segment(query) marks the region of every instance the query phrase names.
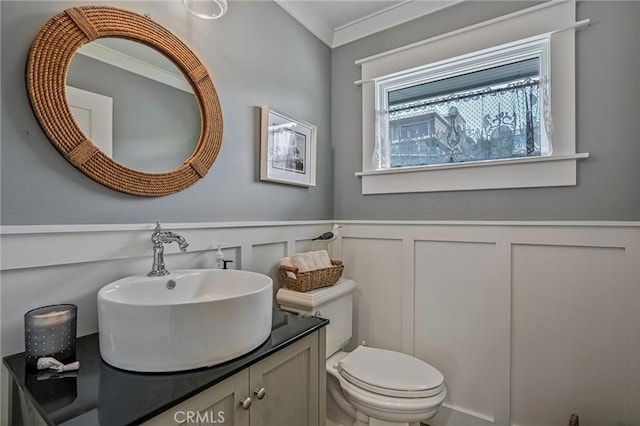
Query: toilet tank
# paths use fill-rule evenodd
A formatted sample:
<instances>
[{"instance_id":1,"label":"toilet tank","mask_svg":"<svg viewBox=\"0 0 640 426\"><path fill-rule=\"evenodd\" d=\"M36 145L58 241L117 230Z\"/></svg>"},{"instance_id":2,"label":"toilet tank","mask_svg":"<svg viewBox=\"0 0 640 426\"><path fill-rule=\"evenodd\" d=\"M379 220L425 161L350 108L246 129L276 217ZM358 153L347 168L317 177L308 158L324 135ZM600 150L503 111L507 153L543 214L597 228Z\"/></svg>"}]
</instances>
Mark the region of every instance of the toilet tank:
<instances>
[{"instance_id":1,"label":"toilet tank","mask_svg":"<svg viewBox=\"0 0 640 426\"><path fill-rule=\"evenodd\" d=\"M352 335L353 292L356 286L354 280L342 279L335 284L307 292L299 292L284 288L279 289L276 296L276 300L282 310L312 316L318 316L331 320L326 329L326 354L327 358L339 350L347 344Z\"/></svg>"}]
</instances>

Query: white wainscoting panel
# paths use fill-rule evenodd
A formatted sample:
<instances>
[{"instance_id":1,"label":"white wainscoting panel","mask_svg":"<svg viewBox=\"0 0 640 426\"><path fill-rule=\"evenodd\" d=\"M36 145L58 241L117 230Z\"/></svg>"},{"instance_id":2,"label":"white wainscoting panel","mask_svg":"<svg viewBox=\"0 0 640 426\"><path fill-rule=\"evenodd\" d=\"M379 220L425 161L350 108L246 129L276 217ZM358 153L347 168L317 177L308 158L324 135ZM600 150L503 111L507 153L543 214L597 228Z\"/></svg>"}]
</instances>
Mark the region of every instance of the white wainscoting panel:
<instances>
[{"instance_id":1,"label":"white wainscoting panel","mask_svg":"<svg viewBox=\"0 0 640 426\"><path fill-rule=\"evenodd\" d=\"M627 290L624 248L530 245L518 244L512 246L512 423L520 425L564 424L572 412L578 413L584 423L599 425L628 424L626 416L631 388L627 387L627 379L632 371L627 358L627 343L635 339L628 324L630 316L626 309Z\"/></svg>"},{"instance_id":2,"label":"white wainscoting panel","mask_svg":"<svg viewBox=\"0 0 640 426\"><path fill-rule=\"evenodd\" d=\"M3 357L24 350L24 313L36 307L60 303L72 303L78 306L78 337L98 331L96 292L105 284L126 276L145 274L150 270L152 262L152 245L150 240L155 224L108 224L103 225L0 226L0 353ZM327 248L328 243L311 239L332 229L333 221L306 221L301 222L258 222L162 224L164 229L173 231L185 237L190 244L187 253L180 253L174 243L165 246L165 262L168 270L213 267L217 243L223 243L225 259L235 261L229 267L260 272L274 277L274 292L280 284L274 274L279 258L310 247L315 250ZM8 419L1 414L7 413L8 398L4 386L0 391L0 426L8 425ZM7 370L2 368L3 385L7 380Z\"/></svg>"},{"instance_id":3,"label":"white wainscoting panel","mask_svg":"<svg viewBox=\"0 0 640 426\"><path fill-rule=\"evenodd\" d=\"M320 240L314 240L308 239L306 240L299 240L295 241L295 252L298 253L313 251L323 250L327 250L327 242Z\"/></svg>"},{"instance_id":4,"label":"white wainscoting panel","mask_svg":"<svg viewBox=\"0 0 640 426\"><path fill-rule=\"evenodd\" d=\"M468 242L415 241L415 356L427 360L445 375L448 393L446 403L453 407L462 407L479 417L494 421L494 401L496 385L495 356L496 347L495 340L494 313L498 307L496 269L496 248L494 243Z\"/></svg>"},{"instance_id":5,"label":"white wainscoting panel","mask_svg":"<svg viewBox=\"0 0 640 426\"><path fill-rule=\"evenodd\" d=\"M278 274L279 262L283 257L287 256L287 242L276 242L272 243L252 245L251 249L252 255L252 261L250 270L266 274L272 278L274 285L274 298L276 292L280 285Z\"/></svg>"},{"instance_id":6,"label":"white wainscoting panel","mask_svg":"<svg viewBox=\"0 0 640 426\"><path fill-rule=\"evenodd\" d=\"M444 409L427 423L432 426L477 425L565 425L572 413L577 413L584 425L640 425L640 222L463 222L339 221L341 238L329 246L346 261L345 275L355 280L358 287L356 313L359 323L353 345L365 338L372 346L401 350L431 363L443 372L449 393Z\"/></svg>"},{"instance_id":7,"label":"white wainscoting panel","mask_svg":"<svg viewBox=\"0 0 640 426\"><path fill-rule=\"evenodd\" d=\"M575 411L584 425L640 425L640 222L459 222L339 221L341 237L329 244L311 239L332 229L332 221L294 222L167 224L163 227L183 235L190 243L188 253L180 253L174 244L166 245L165 258L168 270L212 267L217 242L225 243L225 258L234 260L233 267L274 275L278 259L296 252L329 248L332 257L345 261L345 276L356 280L353 347L365 339L369 345L411 353L441 369L450 393L444 409L428 423L432 426L528 425L564 425ZM34 307L57 303L76 303L79 308L78 336L97 332L96 293L104 284L129 275L145 274L151 266L150 236L154 225L121 225L33 226L1 228L2 245L0 271L1 355L23 351L23 314Z\"/></svg>"},{"instance_id":8,"label":"white wainscoting panel","mask_svg":"<svg viewBox=\"0 0 640 426\"><path fill-rule=\"evenodd\" d=\"M6 226L1 228L2 252L0 275L1 285L0 353L4 356L24 350L23 316L26 311L41 306L60 303L75 303L78 307L78 336L97 332L97 291L111 281L131 275L145 274L150 270L152 261L152 246L150 240L154 225L124 224L118 225ZM275 278L275 268L280 258L296 251L296 241L307 241L332 228L332 222L325 221L301 222L217 223L162 224L164 229L173 231L185 237L190 244L186 253L180 253L175 244L167 244L165 250L165 263L168 270L213 267L217 243L224 243L225 259L235 261L229 267L261 272ZM314 242L314 247L327 248L326 242ZM274 278L274 290L280 283Z\"/></svg>"},{"instance_id":9,"label":"white wainscoting panel","mask_svg":"<svg viewBox=\"0 0 640 426\"><path fill-rule=\"evenodd\" d=\"M355 346L364 340L370 346L393 350L402 350L402 239L376 239L342 238L343 260L345 264L345 270L344 275L355 280L359 286L355 289L354 304L354 335L351 341L351 346Z\"/></svg>"}]
</instances>

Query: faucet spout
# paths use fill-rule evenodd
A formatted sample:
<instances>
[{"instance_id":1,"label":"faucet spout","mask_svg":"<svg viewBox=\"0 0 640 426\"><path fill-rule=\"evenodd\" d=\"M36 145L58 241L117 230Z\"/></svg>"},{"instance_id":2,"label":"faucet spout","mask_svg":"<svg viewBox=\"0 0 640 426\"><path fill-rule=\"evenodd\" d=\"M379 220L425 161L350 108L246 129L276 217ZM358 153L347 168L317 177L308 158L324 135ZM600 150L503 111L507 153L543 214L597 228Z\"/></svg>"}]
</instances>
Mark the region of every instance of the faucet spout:
<instances>
[{"instance_id":1,"label":"faucet spout","mask_svg":"<svg viewBox=\"0 0 640 426\"><path fill-rule=\"evenodd\" d=\"M178 243L179 247L182 252L185 252L189 245L184 237L178 235L170 231L159 231L154 233L152 237L152 241L154 245L163 244L174 242Z\"/></svg>"},{"instance_id":2,"label":"faucet spout","mask_svg":"<svg viewBox=\"0 0 640 426\"><path fill-rule=\"evenodd\" d=\"M185 238L173 232L162 230L160 224L157 222L155 230L151 237L151 240L153 244L153 252L154 256L152 270L146 275L151 276L161 276L169 274L165 267L163 258L164 244L176 242L182 252L186 252L187 248L189 245Z\"/></svg>"}]
</instances>

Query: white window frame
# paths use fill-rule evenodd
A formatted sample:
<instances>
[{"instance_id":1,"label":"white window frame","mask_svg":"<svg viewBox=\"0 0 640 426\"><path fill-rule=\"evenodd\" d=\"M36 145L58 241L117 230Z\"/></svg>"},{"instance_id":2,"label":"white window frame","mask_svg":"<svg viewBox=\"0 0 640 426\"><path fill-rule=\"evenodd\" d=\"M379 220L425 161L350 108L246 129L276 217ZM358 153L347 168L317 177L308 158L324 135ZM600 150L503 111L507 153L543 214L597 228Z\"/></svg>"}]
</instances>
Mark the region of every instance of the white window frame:
<instances>
[{"instance_id":1,"label":"white window frame","mask_svg":"<svg viewBox=\"0 0 640 426\"><path fill-rule=\"evenodd\" d=\"M588 20L575 23L575 0L562 2L548 2L469 27L356 61L362 68L362 80L355 84L362 84L363 108L363 144L362 171L355 174L362 178L362 194L372 194L563 186L576 185L576 161L588 157L588 153L575 153L575 29L587 26ZM397 168L378 170L372 161L375 144L375 111L385 107L389 90L414 81L433 80L461 74L486 67L488 63L499 65L503 61L512 62L519 54L524 58L541 55L541 77L549 80L548 90L553 118L552 151L541 156Z\"/></svg>"},{"instance_id":2,"label":"white window frame","mask_svg":"<svg viewBox=\"0 0 640 426\"><path fill-rule=\"evenodd\" d=\"M549 87L549 47L550 39L549 35L544 35L511 43L443 61L376 79L375 83L376 99L376 111L388 111L389 92L470 73L489 68L535 58L539 58L539 79L542 85ZM546 130L542 130L540 134L541 156L551 155L552 151L551 139ZM543 114L544 110L541 106L539 119L541 124L541 129L545 129ZM382 164L372 164L376 170L383 170ZM380 158L388 156L389 152L381 152ZM405 169L410 167L406 166L398 169ZM542 104L542 98L538 101ZM387 122L385 128L389 127Z\"/></svg>"}]
</instances>

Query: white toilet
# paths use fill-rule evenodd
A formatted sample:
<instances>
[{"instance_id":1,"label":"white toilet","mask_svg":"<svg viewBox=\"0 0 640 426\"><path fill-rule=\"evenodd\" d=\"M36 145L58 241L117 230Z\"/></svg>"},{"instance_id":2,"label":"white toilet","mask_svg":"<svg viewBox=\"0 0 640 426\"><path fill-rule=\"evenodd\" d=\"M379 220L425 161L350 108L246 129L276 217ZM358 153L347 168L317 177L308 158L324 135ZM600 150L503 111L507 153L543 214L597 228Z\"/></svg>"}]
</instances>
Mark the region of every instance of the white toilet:
<instances>
[{"instance_id":1,"label":"white toilet","mask_svg":"<svg viewBox=\"0 0 640 426\"><path fill-rule=\"evenodd\" d=\"M326 330L327 386L327 425L346 426L358 425L387 426L415 425L434 416L445 398L446 392L443 375L434 367L414 357L398 352L361 346L349 353L341 351L352 336L352 318L353 292L356 286L355 281L342 279L335 285L303 293L281 288L275 297L282 310L308 315L320 316L331 320Z\"/></svg>"}]
</instances>

